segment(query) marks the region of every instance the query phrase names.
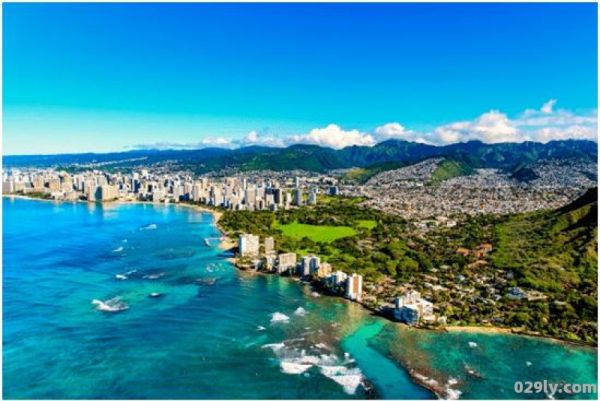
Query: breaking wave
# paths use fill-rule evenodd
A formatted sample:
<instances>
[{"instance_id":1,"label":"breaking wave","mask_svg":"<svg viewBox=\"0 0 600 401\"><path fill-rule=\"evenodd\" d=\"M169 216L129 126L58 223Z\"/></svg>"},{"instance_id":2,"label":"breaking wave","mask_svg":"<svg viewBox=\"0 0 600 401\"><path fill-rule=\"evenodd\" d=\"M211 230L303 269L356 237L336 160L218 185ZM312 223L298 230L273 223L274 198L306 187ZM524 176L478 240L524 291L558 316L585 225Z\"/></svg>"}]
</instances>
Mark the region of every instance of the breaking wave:
<instances>
[{"instance_id":1,"label":"breaking wave","mask_svg":"<svg viewBox=\"0 0 600 401\"><path fill-rule=\"evenodd\" d=\"M294 314L298 316L304 316L308 313L303 307L299 307L295 310Z\"/></svg>"},{"instance_id":2,"label":"breaking wave","mask_svg":"<svg viewBox=\"0 0 600 401\"><path fill-rule=\"evenodd\" d=\"M121 301L120 297L115 297L106 301L94 299L91 303L96 306L96 310L104 312L112 312L110 313L120 312L128 309L129 307L127 304Z\"/></svg>"},{"instance_id":3,"label":"breaking wave","mask_svg":"<svg viewBox=\"0 0 600 401\"><path fill-rule=\"evenodd\" d=\"M157 229L157 224L152 223L150 224L145 225L141 227L140 226L140 230L153 230Z\"/></svg>"},{"instance_id":4,"label":"breaking wave","mask_svg":"<svg viewBox=\"0 0 600 401\"><path fill-rule=\"evenodd\" d=\"M279 359L280 367L283 373L295 375L304 374L310 369L314 367L324 376L340 385L347 394L351 395L355 394L359 386L363 385L364 377L360 369L354 366L348 366L355 361L345 352L343 359L332 353L314 354L308 354L306 350L295 348L289 344L296 341L286 340L285 342L272 344L263 345L262 348L267 348L272 350ZM325 345L319 342L318 346L311 346L311 350L326 349Z\"/></svg>"},{"instance_id":5,"label":"breaking wave","mask_svg":"<svg viewBox=\"0 0 600 401\"><path fill-rule=\"evenodd\" d=\"M290 318L286 315L282 313L278 312L276 312L272 314L271 323L284 322L288 322Z\"/></svg>"}]
</instances>

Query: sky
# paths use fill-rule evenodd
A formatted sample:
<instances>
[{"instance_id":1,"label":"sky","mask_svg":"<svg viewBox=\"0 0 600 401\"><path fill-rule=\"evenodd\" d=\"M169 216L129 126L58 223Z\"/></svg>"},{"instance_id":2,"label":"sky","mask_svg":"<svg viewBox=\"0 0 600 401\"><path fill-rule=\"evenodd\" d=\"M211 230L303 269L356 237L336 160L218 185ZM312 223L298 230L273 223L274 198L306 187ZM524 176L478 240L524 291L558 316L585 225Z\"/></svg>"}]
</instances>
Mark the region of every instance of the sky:
<instances>
[{"instance_id":1,"label":"sky","mask_svg":"<svg viewBox=\"0 0 600 401\"><path fill-rule=\"evenodd\" d=\"M387 139L400 139L440 145L477 139L488 143L577 138L597 139L597 4L195 4L9 3L3 5L3 154L34 154L123 151L139 148L192 148L210 146L236 147L250 145L284 146L295 143L310 143L337 148L356 144L369 146Z\"/></svg>"}]
</instances>

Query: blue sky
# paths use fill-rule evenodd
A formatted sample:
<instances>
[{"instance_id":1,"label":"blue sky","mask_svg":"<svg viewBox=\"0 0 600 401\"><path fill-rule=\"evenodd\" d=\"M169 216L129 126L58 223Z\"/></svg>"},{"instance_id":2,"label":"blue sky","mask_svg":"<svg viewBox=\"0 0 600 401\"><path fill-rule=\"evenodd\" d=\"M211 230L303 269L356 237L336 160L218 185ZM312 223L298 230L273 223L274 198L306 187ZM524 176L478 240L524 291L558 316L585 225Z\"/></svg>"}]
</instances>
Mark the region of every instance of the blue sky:
<instances>
[{"instance_id":1,"label":"blue sky","mask_svg":"<svg viewBox=\"0 0 600 401\"><path fill-rule=\"evenodd\" d=\"M372 144L383 139L394 138L441 144L478 138L487 142L595 137L597 100L597 4L71 4L7 4L3 5L3 154L20 154L123 150L135 147L191 147L211 145L236 146L255 143L281 146L299 141L337 147L351 144Z\"/></svg>"}]
</instances>

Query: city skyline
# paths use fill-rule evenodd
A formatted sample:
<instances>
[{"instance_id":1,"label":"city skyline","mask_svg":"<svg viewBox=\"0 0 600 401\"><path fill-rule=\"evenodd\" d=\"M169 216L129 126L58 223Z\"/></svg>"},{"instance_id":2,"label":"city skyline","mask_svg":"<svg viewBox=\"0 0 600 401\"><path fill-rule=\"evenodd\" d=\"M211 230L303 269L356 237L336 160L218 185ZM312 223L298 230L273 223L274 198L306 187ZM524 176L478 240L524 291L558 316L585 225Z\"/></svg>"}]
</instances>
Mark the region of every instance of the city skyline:
<instances>
[{"instance_id":1,"label":"city skyline","mask_svg":"<svg viewBox=\"0 0 600 401\"><path fill-rule=\"evenodd\" d=\"M196 148L210 146L235 147L251 145L284 146L300 142L338 148L351 145L370 145L393 138L439 145L478 139L488 143L530 140L544 142L554 139L597 139L596 4L474 4L287 4L8 4L4 11L4 155L122 151L143 148Z\"/></svg>"}]
</instances>

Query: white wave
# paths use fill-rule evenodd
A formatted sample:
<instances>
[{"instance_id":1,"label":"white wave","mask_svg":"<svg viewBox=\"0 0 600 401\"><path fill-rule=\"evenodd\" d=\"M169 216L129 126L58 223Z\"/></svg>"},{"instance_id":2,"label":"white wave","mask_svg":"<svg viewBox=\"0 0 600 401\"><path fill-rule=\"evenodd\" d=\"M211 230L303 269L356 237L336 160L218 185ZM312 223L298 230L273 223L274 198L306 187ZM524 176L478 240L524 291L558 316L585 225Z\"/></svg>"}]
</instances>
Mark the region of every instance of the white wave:
<instances>
[{"instance_id":1,"label":"white wave","mask_svg":"<svg viewBox=\"0 0 600 401\"><path fill-rule=\"evenodd\" d=\"M447 400L457 400L461 397L459 396L463 393L461 391L457 389L453 389L451 386L458 384L458 381L454 378L450 377L445 387L446 397Z\"/></svg>"},{"instance_id":2,"label":"white wave","mask_svg":"<svg viewBox=\"0 0 600 401\"><path fill-rule=\"evenodd\" d=\"M90 302L94 305L96 305L96 309L103 312L118 312L123 311L129 308L128 305L121 301L119 297L115 297L106 301L103 301L95 299Z\"/></svg>"},{"instance_id":3,"label":"white wave","mask_svg":"<svg viewBox=\"0 0 600 401\"><path fill-rule=\"evenodd\" d=\"M267 329L263 326L259 325L256 330L258 331L262 331Z\"/></svg>"},{"instance_id":4,"label":"white wave","mask_svg":"<svg viewBox=\"0 0 600 401\"><path fill-rule=\"evenodd\" d=\"M151 274L145 275L141 278L151 280L156 280L164 276L166 274L164 273L159 273L155 274Z\"/></svg>"},{"instance_id":5,"label":"white wave","mask_svg":"<svg viewBox=\"0 0 600 401\"><path fill-rule=\"evenodd\" d=\"M276 312L271 315L272 316L271 321L272 323L283 322L288 322L290 318L286 315L279 312Z\"/></svg>"},{"instance_id":6,"label":"white wave","mask_svg":"<svg viewBox=\"0 0 600 401\"><path fill-rule=\"evenodd\" d=\"M463 393L460 390L454 389L447 387L446 390L446 399L449 400L457 400L461 397L459 396Z\"/></svg>"},{"instance_id":7,"label":"white wave","mask_svg":"<svg viewBox=\"0 0 600 401\"><path fill-rule=\"evenodd\" d=\"M532 364L532 362L528 361L526 361L526 366L531 366Z\"/></svg>"},{"instance_id":8,"label":"white wave","mask_svg":"<svg viewBox=\"0 0 600 401\"><path fill-rule=\"evenodd\" d=\"M479 345L477 343L473 342L468 342L469 347L474 348L475 348Z\"/></svg>"},{"instance_id":9,"label":"white wave","mask_svg":"<svg viewBox=\"0 0 600 401\"><path fill-rule=\"evenodd\" d=\"M119 280L124 280L128 279L130 275L138 271L136 270L132 270L127 272L121 274L121 273L115 275L115 278Z\"/></svg>"},{"instance_id":10,"label":"white wave","mask_svg":"<svg viewBox=\"0 0 600 401\"><path fill-rule=\"evenodd\" d=\"M355 394L357 389L363 381L363 376L359 368L355 368L346 370L344 374L338 374L329 376L325 375L342 386L344 391L348 394L351 395Z\"/></svg>"},{"instance_id":11,"label":"white wave","mask_svg":"<svg viewBox=\"0 0 600 401\"><path fill-rule=\"evenodd\" d=\"M151 223L153 224L148 224L144 226L141 227L140 230L153 230L157 229L157 224Z\"/></svg>"},{"instance_id":12,"label":"white wave","mask_svg":"<svg viewBox=\"0 0 600 401\"><path fill-rule=\"evenodd\" d=\"M280 365L283 372L287 374L301 374L305 372L313 366L312 364L305 364L285 361L281 361Z\"/></svg>"},{"instance_id":13,"label":"white wave","mask_svg":"<svg viewBox=\"0 0 600 401\"><path fill-rule=\"evenodd\" d=\"M348 368L344 366L319 366L320 370L323 375L327 377L330 377L345 374L348 370Z\"/></svg>"},{"instance_id":14,"label":"white wave","mask_svg":"<svg viewBox=\"0 0 600 401\"><path fill-rule=\"evenodd\" d=\"M276 352L284 348L285 346L286 345L282 342L283 343L276 343L266 344L261 347L262 348L268 348Z\"/></svg>"},{"instance_id":15,"label":"white wave","mask_svg":"<svg viewBox=\"0 0 600 401\"><path fill-rule=\"evenodd\" d=\"M299 307L295 310L294 314L298 316L304 316L308 313L303 307Z\"/></svg>"},{"instance_id":16,"label":"white wave","mask_svg":"<svg viewBox=\"0 0 600 401\"><path fill-rule=\"evenodd\" d=\"M121 246L117 248L112 251L114 253L118 253L123 251L124 250L123 246Z\"/></svg>"},{"instance_id":17,"label":"white wave","mask_svg":"<svg viewBox=\"0 0 600 401\"><path fill-rule=\"evenodd\" d=\"M123 239L122 241L123 243L127 243L128 241L128 239Z\"/></svg>"},{"instance_id":18,"label":"white wave","mask_svg":"<svg viewBox=\"0 0 600 401\"><path fill-rule=\"evenodd\" d=\"M319 356L321 360L319 364L321 366L331 366L337 364L339 359L335 354L323 354ZM346 364L345 360L341 363Z\"/></svg>"},{"instance_id":19,"label":"white wave","mask_svg":"<svg viewBox=\"0 0 600 401\"><path fill-rule=\"evenodd\" d=\"M162 294L157 292L153 292L148 295L153 298L161 297L162 295Z\"/></svg>"}]
</instances>

